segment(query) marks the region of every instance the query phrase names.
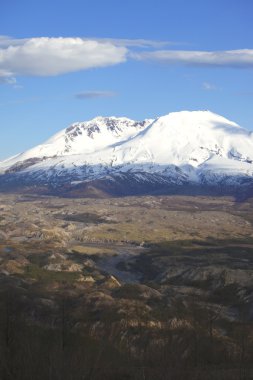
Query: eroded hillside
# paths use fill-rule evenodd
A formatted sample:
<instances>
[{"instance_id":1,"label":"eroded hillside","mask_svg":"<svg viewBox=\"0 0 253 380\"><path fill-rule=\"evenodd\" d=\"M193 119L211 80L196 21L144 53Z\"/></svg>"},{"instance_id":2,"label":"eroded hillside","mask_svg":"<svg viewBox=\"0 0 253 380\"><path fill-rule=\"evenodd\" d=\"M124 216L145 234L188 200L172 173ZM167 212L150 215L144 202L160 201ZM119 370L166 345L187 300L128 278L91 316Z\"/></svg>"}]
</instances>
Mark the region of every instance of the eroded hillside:
<instances>
[{"instance_id":1,"label":"eroded hillside","mask_svg":"<svg viewBox=\"0 0 253 380\"><path fill-rule=\"evenodd\" d=\"M113 379L251 379L253 346L252 324L253 316L253 200L238 204L231 198L169 196L157 197L134 197L103 199L71 199L17 195L0 195L0 292L1 375L6 379Z\"/></svg>"}]
</instances>

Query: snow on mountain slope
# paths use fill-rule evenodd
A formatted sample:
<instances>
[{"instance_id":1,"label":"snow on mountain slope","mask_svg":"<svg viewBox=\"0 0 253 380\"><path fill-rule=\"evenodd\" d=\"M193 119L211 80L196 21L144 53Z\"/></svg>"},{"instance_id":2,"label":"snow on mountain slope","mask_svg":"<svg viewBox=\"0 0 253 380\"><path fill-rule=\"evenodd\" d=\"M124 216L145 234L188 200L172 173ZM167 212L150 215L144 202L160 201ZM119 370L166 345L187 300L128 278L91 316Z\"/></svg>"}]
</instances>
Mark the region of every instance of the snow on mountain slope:
<instances>
[{"instance_id":1,"label":"snow on mountain slope","mask_svg":"<svg viewBox=\"0 0 253 380\"><path fill-rule=\"evenodd\" d=\"M35 147L25 152L10 158L0 163L0 168L6 168L6 169L15 163L34 158L40 158L55 157L71 155L87 154L92 153L112 144L128 139L136 134L152 122L152 120L146 120L138 122L126 118L106 117L96 117L90 121L84 122L77 122L56 134L43 144Z\"/></svg>"},{"instance_id":2,"label":"snow on mountain slope","mask_svg":"<svg viewBox=\"0 0 253 380\"><path fill-rule=\"evenodd\" d=\"M208 111L196 111L192 112L184 111L167 115L159 118L142 131L133 139L115 148L119 161L122 162L129 160L135 162L153 162L164 165L169 163L179 166L188 164L197 167L214 156L251 163L253 160L253 134L224 118Z\"/></svg>"},{"instance_id":3,"label":"snow on mountain slope","mask_svg":"<svg viewBox=\"0 0 253 380\"><path fill-rule=\"evenodd\" d=\"M242 128L237 124L209 111L184 111L172 113L155 119L138 122L125 118L105 118L99 117L87 122L74 124L55 135L45 143L0 163L0 181L10 181L13 176L34 182L53 183L73 183L77 181L86 181L115 176L125 178L128 172L127 182L131 178L130 174L134 175L136 181L152 181L152 173L154 182L181 184L190 183L207 183L222 182L225 177L233 178L234 184L240 176L240 185L242 176L249 178L253 181L253 133Z\"/></svg>"}]
</instances>

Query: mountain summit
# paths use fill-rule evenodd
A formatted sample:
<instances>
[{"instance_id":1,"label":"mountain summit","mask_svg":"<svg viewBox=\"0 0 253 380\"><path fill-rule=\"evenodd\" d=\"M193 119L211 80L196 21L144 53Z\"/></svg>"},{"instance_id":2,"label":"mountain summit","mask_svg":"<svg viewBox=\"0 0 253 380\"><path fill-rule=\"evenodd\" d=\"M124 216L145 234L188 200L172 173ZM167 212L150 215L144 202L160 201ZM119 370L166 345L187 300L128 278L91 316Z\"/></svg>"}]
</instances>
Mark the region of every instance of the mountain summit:
<instances>
[{"instance_id":1,"label":"mountain summit","mask_svg":"<svg viewBox=\"0 0 253 380\"><path fill-rule=\"evenodd\" d=\"M157 192L183 191L201 189L229 194L242 191L251 192L253 180L253 133L245 129L221 116L208 111L183 111L171 113L153 120L134 121L127 118L105 117L98 117L90 121L75 123L55 135L43 144L4 161L0 162L0 188L13 188L23 186L36 186L54 189L72 189L78 187L80 191L92 183L97 186L116 194L127 194Z\"/></svg>"}]
</instances>

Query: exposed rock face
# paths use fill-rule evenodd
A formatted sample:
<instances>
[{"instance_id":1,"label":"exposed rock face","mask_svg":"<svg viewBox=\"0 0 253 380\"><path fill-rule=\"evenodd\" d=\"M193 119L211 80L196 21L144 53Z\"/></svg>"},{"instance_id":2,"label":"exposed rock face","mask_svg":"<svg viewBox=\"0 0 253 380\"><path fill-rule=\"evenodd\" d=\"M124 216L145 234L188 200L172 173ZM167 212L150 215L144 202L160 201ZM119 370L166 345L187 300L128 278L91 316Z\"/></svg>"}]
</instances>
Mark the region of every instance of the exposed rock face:
<instances>
[{"instance_id":1,"label":"exposed rock face","mask_svg":"<svg viewBox=\"0 0 253 380\"><path fill-rule=\"evenodd\" d=\"M32 192L73 195L85 195L103 197L109 194L116 195L181 192L187 194L236 194L242 198L253 194L253 134L221 116L208 111L184 111L172 113L154 120L146 120L138 122L125 118L99 117L87 122L76 123L58 133L45 143L0 163L0 190L19 190L26 187Z\"/></svg>"}]
</instances>

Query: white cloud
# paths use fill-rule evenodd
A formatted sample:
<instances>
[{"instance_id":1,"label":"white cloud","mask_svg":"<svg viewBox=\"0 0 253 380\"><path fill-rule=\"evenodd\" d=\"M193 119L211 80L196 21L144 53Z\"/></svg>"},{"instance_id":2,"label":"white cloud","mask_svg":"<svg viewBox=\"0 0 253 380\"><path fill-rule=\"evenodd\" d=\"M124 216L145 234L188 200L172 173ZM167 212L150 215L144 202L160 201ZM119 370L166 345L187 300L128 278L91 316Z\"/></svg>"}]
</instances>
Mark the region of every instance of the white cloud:
<instances>
[{"instance_id":1,"label":"white cloud","mask_svg":"<svg viewBox=\"0 0 253 380\"><path fill-rule=\"evenodd\" d=\"M204 67L220 67L243 68L253 68L253 49L244 49L240 50L216 51L190 51L168 50L163 50L148 52L131 53L132 58L139 60L144 60L153 61L166 64L179 64L191 66Z\"/></svg>"},{"instance_id":2,"label":"white cloud","mask_svg":"<svg viewBox=\"0 0 253 380\"><path fill-rule=\"evenodd\" d=\"M179 42L165 41L152 40L142 39L128 39L106 38L98 38L96 37L92 38L80 37L81 40L86 41L96 41L101 43L105 43L109 42L115 46L127 47L152 48L159 48L170 45L179 45ZM17 39L12 38L8 36L0 35L0 47L16 46L22 45L30 40L29 38ZM40 38L35 38L38 39Z\"/></svg>"},{"instance_id":3,"label":"white cloud","mask_svg":"<svg viewBox=\"0 0 253 380\"><path fill-rule=\"evenodd\" d=\"M11 45L13 46L20 45L21 45L29 39L15 39L8 36L2 35L0 35L0 48L7 47Z\"/></svg>"},{"instance_id":4,"label":"white cloud","mask_svg":"<svg viewBox=\"0 0 253 380\"><path fill-rule=\"evenodd\" d=\"M128 50L125 46L116 46L113 42L92 40L77 38L50 38L46 37L16 40L12 40L7 37L0 37L0 78L12 78L19 75L32 76L52 76L91 68L104 67L121 63L126 61L126 57Z\"/></svg>"},{"instance_id":5,"label":"white cloud","mask_svg":"<svg viewBox=\"0 0 253 380\"><path fill-rule=\"evenodd\" d=\"M167 45L171 45L176 43L138 39L112 39L79 38L75 37L71 38L66 38L60 37L56 38L44 37L34 38L16 39L6 36L0 36L0 83L7 83L15 86L16 80L15 78L19 76L52 76L94 68L105 67L122 63L126 61L130 58L137 60L158 62L170 65L172 64L202 67L222 67L245 68L253 68L253 50L249 49L224 51L201 51L179 50L157 50Z\"/></svg>"}]
</instances>

